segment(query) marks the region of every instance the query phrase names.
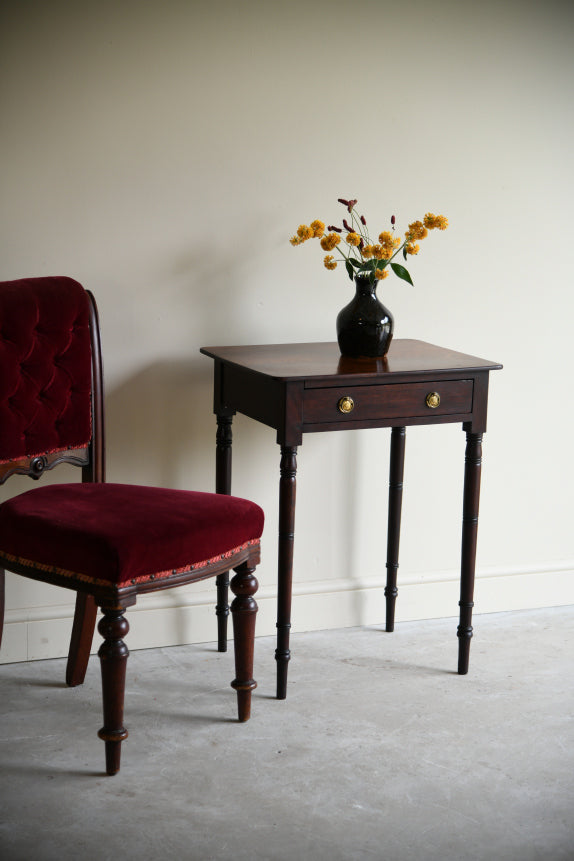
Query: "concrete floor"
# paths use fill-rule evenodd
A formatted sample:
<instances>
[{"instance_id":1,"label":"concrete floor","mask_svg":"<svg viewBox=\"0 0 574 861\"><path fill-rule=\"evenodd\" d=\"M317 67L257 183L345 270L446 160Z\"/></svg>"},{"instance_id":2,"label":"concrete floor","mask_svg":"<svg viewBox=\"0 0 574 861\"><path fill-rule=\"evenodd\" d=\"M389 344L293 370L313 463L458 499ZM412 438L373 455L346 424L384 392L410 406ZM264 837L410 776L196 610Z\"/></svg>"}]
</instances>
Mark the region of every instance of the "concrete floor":
<instances>
[{"instance_id":1,"label":"concrete floor","mask_svg":"<svg viewBox=\"0 0 574 861\"><path fill-rule=\"evenodd\" d=\"M268 637L257 640L256 673L259 683L249 724L235 723L235 694L227 685L233 676L231 652L220 656L212 644L134 652L129 662L125 720L131 735L123 746L122 772L111 779L103 775L104 747L95 734L101 723L98 661L92 658L85 686L73 690L63 687L64 660L0 666L0 770L1 801L0 856L4 861L132 859L295 859L341 859L539 861L574 859L574 607L476 616L469 676L456 676L456 619L401 623L392 636L375 627L294 635L288 700L274 700L274 641Z\"/></svg>"}]
</instances>

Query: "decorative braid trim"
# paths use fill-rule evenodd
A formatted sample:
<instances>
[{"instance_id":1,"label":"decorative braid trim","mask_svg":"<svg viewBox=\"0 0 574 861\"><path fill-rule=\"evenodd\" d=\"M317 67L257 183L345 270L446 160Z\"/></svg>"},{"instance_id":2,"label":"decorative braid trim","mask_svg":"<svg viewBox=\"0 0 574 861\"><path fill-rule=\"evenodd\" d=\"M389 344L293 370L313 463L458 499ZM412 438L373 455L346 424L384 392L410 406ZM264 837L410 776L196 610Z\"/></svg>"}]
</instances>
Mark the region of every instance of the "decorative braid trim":
<instances>
[{"instance_id":1,"label":"decorative braid trim","mask_svg":"<svg viewBox=\"0 0 574 861\"><path fill-rule=\"evenodd\" d=\"M0 558L13 563L26 567L100 586L106 586L115 585L119 588L126 585L135 585L165 579L180 574L202 569L210 564L229 558L251 546L259 545L259 539L252 539L230 550L206 560L186 565L179 568L170 569L124 580L117 583L108 580L104 580L43 563L36 562L0 551Z\"/></svg>"},{"instance_id":2,"label":"decorative braid trim","mask_svg":"<svg viewBox=\"0 0 574 861\"><path fill-rule=\"evenodd\" d=\"M10 463L14 463L16 464L23 461L34 460L35 458L67 451L72 451L78 449L84 449L88 447L91 440L82 443L66 445L64 446L53 448L34 454L27 454L12 458L4 458L0 459L0 464Z\"/></svg>"}]
</instances>

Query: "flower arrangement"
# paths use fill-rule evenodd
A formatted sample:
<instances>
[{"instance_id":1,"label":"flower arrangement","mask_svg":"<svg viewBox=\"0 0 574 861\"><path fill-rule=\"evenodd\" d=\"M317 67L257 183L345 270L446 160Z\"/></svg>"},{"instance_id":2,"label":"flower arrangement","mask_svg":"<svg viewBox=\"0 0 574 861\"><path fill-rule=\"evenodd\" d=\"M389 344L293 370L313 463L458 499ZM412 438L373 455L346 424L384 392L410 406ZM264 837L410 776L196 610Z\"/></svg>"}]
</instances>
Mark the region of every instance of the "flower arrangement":
<instances>
[{"instance_id":1,"label":"flower arrangement","mask_svg":"<svg viewBox=\"0 0 574 861\"><path fill-rule=\"evenodd\" d=\"M448 226L448 220L445 216L427 213L422 221L415 221L408 226L404 239L394 235L395 227L395 216L391 216L391 230L382 231L378 237L378 242L374 243L370 238L365 217L356 213L357 200L348 200L339 198L338 202L345 206L350 216L350 224L346 218L342 218L342 227L331 225L326 228L322 221L316 220L309 225L300 225L290 241L293 246L298 246L310 239L316 238L320 240L321 248L327 252L337 251L344 260L346 270L351 280L357 275L367 276L371 281L381 280L389 276L389 268L401 279L413 284L410 274L404 266L393 261L401 251L405 262L408 255L416 255L420 249L417 243L428 235L428 231L434 229L445 230ZM329 270L334 270L339 262L328 252L324 258L324 266Z\"/></svg>"}]
</instances>

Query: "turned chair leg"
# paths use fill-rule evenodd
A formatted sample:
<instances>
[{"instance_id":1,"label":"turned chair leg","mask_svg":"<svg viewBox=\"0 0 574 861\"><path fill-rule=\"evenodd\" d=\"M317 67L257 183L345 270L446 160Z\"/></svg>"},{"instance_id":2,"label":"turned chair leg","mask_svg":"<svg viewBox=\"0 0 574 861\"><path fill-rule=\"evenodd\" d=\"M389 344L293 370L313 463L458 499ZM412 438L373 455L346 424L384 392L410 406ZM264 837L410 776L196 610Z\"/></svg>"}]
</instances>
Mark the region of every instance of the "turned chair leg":
<instances>
[{"instance_id":1,"label":"turned chair leg","mask_svg":"<svg viewBox=\"0 0 574 861\"><path fill-rule=\"evenodd\" d=\"M98 630L104 639L98 653L101 664L103 703L104 726L99 730L98 735L105 743L106 763L106 773L112 775L118 772L120 767L121 743L129 735L123 724L126 667L129 651L123 640L129 630L129 625L123 614L125 609L121 607L102 607L103 615L98 625Z\"/></svg>"},{"instance_id":2,"label":"turned chair leg","mask_svg":"<svg viewBox=\"0 0 574 861\"><path fill-rule=\"evenodd\" d=\"M0 568L0 644L1 646L2 639L4 622L5 600L5 573L4 569Z\"/></svg>"},{"instance_id":3,"label":"turned chair leg","mask_svg":"<svg viewBox=\"0 0 574 861\"><path fill-rule=\"evenodd\" d=\"M257 604L253 597L258 587L258 582L253 573L255 569L246 562L235 569L236 573L231 582L231 588L235 596L231 606L234 634L235 660L236 678L230 685L237 691L238 703L238 720L242 722L249 720L251 709L251 695L257 684L253 677L254 641Z\"/></svg>"},{"instance_id":4,"label":"turned chair leg","mask_svg":"<svg viewBox=\"0 0 574 861\"><path fill-rule=\"evenodd\" d=\"M92 596L85 593L77 592L74 620L66 670L66 684L71 687L81 685L84 681L91 650L97 614L97 606Z\"/></svg>"}]
</instances>

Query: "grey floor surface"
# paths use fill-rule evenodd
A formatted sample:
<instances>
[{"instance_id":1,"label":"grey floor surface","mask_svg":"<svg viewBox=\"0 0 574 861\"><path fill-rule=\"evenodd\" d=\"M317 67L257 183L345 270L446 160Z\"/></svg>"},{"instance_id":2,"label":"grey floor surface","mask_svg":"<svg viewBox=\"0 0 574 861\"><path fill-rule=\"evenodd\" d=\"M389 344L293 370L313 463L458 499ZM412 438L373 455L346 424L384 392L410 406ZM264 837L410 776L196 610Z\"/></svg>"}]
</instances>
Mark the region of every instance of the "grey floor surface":
<instances>
[{"instance_id":1,"label":"grey floor surface","mask_svg":"<svg viewBox=\"0 0 574 861\"><path fill-rule=\"evenodd\" d=\"M0 666L0 857L3 861L173 859L338 859L540 861L574 860L574 607L476 616L469 676L456 676L456 619L401 623L392 636L375 627L293 635L288 700L274 700L274 641L266 637L256 641L256 676L259 680L249 724L235 723L235 693L227 686L233 676L232 653L218 654L213 644L133 652L129 661L125 720L131 734L123 746L122 772L111 779L103 775L103 744L95 735L101 723L99 666L93 658L83 688L67 689L63 684L64 660Z\"/></svg>"}]
</instances>

